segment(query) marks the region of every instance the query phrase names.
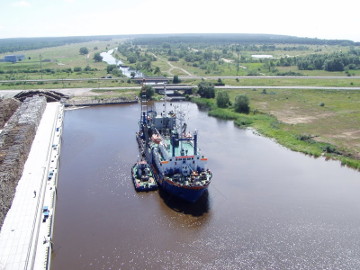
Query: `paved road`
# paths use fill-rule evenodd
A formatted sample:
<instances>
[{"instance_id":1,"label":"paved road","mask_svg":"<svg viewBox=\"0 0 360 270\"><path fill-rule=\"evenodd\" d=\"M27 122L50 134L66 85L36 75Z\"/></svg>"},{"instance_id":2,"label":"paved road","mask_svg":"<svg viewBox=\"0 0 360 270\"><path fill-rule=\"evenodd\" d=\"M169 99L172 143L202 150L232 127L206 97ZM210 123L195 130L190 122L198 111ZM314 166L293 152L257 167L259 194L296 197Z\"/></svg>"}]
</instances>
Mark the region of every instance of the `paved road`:
<instances>
[{"instance_id":1,"label":"paved road","mask_svg":"<svg viewBox=\"0 0 360 270\"><path fill-rule=\"evenodd\" d=\"M352 77L346 76L179 76L180 79L203 79L201 78L208 79L219 79L217 78L226 79L237 79L235 78L242 79L360 79L360 76L350 76Z\"/></svg>"},{"instance_id":2,"label":"paved road","mask_svg":"<svg viewBox=\"0 0 360 270\"><path fill-rule=\"evenodd\" d=\"M350 79L360 79L360 76L350 76L352 77L346 76L198 76L193 75L189 76L179 76L179 78L184 80L189 79L219 79L217 78L226 79L282 79ZM56 81L60 82L79 81L89 81L93 80L94 81L113 80L119 78L82 78L70 79L45 79L23 80L0 80L0 83L5 83L28 82L52 82ZM166 77L170 80L174 77Z\"/></svg>"},{"instance_id":3,"label":"paved road","mask_svg":"<svg viewBox=\"0 0 360 270\"><path fill-rule=\"evenodd\" d=\"M219 89L310 89L329 90L360 90L360 87L333 87L313 86L232 86L226 85L224 86L217 86L214 88Z\"/></svg>"},{"instance_id":4,"label":"paved road","mask_svg":"<svg viewBox=\"0 0 360 270\"><path fill-rule=\"evenodd\" d=\"M332 87L310 86L231 86L225 85L227 86L216 86L215 89L295 89L309 89L330 90L360 90L360 87ZM30 89L33 90L50 90L55 91L71 96L85 96L98 95L90 90L97 90L97 88L59 88L57 89ZM14 96L18 93L24 90L0 90L0 98L9 98ZM135 86L133 87L103 87L100 89L107 90L115 90L140 89L140 86Z\"/></svg>"}]
</instances>

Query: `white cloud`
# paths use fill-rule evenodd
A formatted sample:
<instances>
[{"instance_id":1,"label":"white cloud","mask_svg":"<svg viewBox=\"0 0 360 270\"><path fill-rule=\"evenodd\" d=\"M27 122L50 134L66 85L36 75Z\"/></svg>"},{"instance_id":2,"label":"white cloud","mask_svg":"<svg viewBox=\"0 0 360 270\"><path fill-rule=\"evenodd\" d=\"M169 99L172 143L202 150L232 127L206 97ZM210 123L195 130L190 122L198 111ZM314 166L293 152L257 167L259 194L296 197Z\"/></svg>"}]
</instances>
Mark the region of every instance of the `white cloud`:
<instances>
[{"instance_id":1,"label":"white cloud","mask_svg":"<svg viewBox=\"0 0 360 270\"><path fill-rule=\"evenodd\" d=\"M19 2L14 2L12 5L12 6L17 7L29 7L31 6L30 2L26 1L17 1Z\"/></svg>"}]
</instances>

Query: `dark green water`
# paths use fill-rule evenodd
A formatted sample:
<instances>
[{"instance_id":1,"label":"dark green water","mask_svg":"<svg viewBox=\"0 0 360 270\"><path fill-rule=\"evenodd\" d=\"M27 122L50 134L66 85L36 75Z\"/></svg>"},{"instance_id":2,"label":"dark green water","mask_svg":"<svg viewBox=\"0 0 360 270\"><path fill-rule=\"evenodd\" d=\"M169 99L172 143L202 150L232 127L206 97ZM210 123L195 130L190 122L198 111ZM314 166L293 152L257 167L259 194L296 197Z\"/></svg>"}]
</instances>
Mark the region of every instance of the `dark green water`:
<instances>
[{"instance_id":1,"label":"dark green water","mask_svg":"<svg viewBox=\"0 0 360 270\"><path fill-rule=\"evenodd\" d=\"M199 146L209 159L208 165L215 175L207 194L195 205L181 203L161 192L135 193L129 170L138 158L138 152L135 136L139 114L139 105L96 107L66 112L65 116L58 190L52 269L257 269L360 269L360 173L340 166L339 162L316 159L290 151L268 139L254 134L249 130L238 129L230 122L208 117L206 113L198 110L195 104L182 104L189 115L189 130L199 130Z\"/></svg>"}]
</instances>

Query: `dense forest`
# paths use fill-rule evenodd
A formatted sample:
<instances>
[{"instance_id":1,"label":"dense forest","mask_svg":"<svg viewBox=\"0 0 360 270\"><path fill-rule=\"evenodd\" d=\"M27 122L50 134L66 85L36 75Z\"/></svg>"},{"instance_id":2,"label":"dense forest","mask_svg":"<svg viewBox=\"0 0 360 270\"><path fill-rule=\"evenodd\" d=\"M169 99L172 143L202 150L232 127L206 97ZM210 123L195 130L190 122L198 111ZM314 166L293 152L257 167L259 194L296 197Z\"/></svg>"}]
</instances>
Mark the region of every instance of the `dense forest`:
<instances>
[{"instance_id":1,"label":"dense forest","mask_svg":"<svg viewBox=\"0 0 360 270\"><path fill-rule=\"evenodd\" d=\"M268 44L268 50L272 49L271 44L301 44L324 45L359 46L360 43L347 40L329 40L313 38L306 38L282 35L258 34L166 34L156 34L152 35L118 35L96 36L59 37L20 38L0 39L0 53L37 49L49 47L59 46L72 43L78 43L98 40L103 41L120 38L131 38L133 39L132 43L136 45L159 45L165 43L180 44L178 43L187 44L199 43L208 44L223 44L236 43L241 44L244 46L251 46L251 44Z\"/></svg>"},{"instance_id":2,"label":"dense forest","mask_svg":"<svg viewBox=\"0 0 360 270\"><path fill-rule=\"evenodd\" d=\"M166 42L176 44L182 43L185 44L201 43L210 44L227 44L231 43L250 44L300 44L323 45L342 45L340 46L360 45L360 43L348 40L331 40L312 38L297 37L293 36L264 34L180 34L172 34L170 35L150 35L134 36L135 38L132 44L141 45L159 45Z\"/></svg>"},{"instance_id":3,"label":"dense forest","mask_svg":"<svg viewBox=\"0 0 360 270\"><path fill-rule=\"evenodd\" d=\"M33 38L20 38L0 39L0 53L13 52L18 51L38 49L50 47L61 46L67 44L87 42L97 40L104 41L111 40L115 36L89 36L87 37L55 37Z\"/></svg>"}]
</instances>

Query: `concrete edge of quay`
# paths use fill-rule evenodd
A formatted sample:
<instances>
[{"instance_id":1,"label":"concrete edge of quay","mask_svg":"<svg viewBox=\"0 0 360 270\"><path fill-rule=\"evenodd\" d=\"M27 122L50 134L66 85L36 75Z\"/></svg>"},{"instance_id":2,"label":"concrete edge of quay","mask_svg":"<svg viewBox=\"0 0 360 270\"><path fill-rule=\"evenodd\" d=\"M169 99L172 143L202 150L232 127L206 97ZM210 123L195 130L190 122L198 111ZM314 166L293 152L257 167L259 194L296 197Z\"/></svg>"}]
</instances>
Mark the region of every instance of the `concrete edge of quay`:
<instances>
[{"instance_id":1,"label":"concrete edge of quay","mask_svg":"<svg viewBox=\"0 0 360 270\"><path fill-rule=\"evenodd\" d=\"M51 139L49 144L47 169L42 181L44 186L42 202L42 207L39 207L37 214L37 219L38 225L36 234L34 238L32 256L34 257L33 266L27 269L50 269L51 263L51 257L53 246L52 238L53 238L57 192L58 175L60 158L61 145L64 114L64 105L60 103L54 120L53 131L51 135Z\"/></svg>"}]
</instances>

